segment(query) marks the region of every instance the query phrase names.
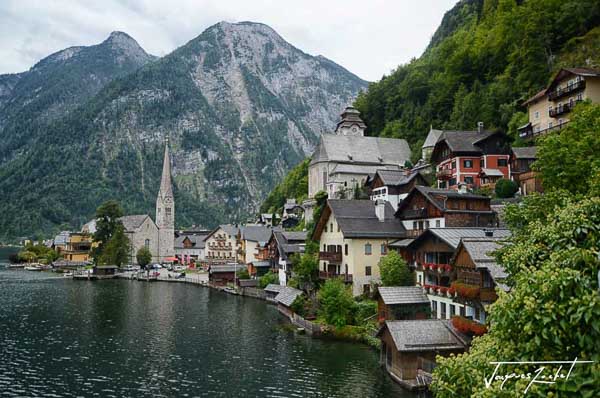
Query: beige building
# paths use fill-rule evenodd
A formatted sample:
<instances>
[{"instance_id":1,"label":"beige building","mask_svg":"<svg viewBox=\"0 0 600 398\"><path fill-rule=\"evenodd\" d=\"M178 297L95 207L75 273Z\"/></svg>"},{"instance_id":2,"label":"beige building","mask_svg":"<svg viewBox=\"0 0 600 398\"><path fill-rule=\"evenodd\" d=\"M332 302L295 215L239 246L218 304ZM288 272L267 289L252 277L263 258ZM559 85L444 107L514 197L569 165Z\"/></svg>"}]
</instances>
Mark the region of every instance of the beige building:
<instances>
[{"instance_id":1,"label":"beige building","mask_svg":"<svg viewBox=\"0 0 600 398\"><path fill-rule=\"evenodd\" d=\"M238 259L240 263L248 264L263 260L258 258L259 254L259 250L263 248L268 242L272 233L272 228L268 226L258 225L249 225L240 227L238 234L238 240L240 247Z\"/></svg>"},{"instance_id":2,"label":"beige building","mask_svg":"<svg viewBox=\"0 0 600 398\"><path fill-rule=\"evenodd\" d=\"M389 243L405 236L406 231L401 222L394 218L394 210L391 204L382 200L376 202L369 200L329 200L322 213L312 238L320 243L319 259L320 277L324 279L339 277L352 286L354 296L370 292L373 285L381 283L379 265L380 259L387 254L387 247Z\"/></svg>"},{"instance_id":3,"label":"beige building","mask_svg":"<svg viewBox=\"0 0 600 398\"><path fill-rule=\"evenodd\" d=\"M528 107L529 123L519 128L519 136L524 139L530 139L561 128L569 121L569 113L579 101L590 100L595 103L600 103L600 71L586 68L566 68L560 70L548 86L522 104Z\"/></svg>"},{"instance_id":4,"label":"beige building","mask_svg":"<svg viewBox=\"0 0 600 398\"><path fill-rule=\"evenodd\" d=\"M238 263L238 253L240 246L238 239L239 228L235 225L221 225L216 228L204 239L205 243L205 259L209 265L213 265L231 263Z\"/></svg>"}]
</instances>

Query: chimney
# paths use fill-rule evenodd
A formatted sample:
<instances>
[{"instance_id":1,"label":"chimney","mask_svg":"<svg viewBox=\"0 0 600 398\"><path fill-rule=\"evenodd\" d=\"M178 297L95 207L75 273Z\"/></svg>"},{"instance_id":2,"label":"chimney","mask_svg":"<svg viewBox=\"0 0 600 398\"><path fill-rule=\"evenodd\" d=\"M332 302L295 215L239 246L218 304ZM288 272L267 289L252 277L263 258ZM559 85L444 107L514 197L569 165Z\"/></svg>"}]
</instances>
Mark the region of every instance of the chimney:
<instances>
[{"instance_id":1,"label":"chimney","mask_svg":"<svg viewBox=\"0 0 600 398\"><path fill-rule=\"evenodd\" d=\"M493 237L494 233L493 234L493 230L489 230L487 229L483 231L485 232L484 233L486 237Z\"/></svg>"},{"instance_id":2,"label":"chimney","mask_svg":"<svg viewBox=\"0 0 600 398\"><path fill-rule=\"evenodd\" d=\"M467 184L461 182L461 183L458 184L458 192L461 194L466 194L467 192Z\"/></svg>"},{"instance_id":3,"label":"chimney","mask_svg":"<svg viewBox=\"0 0 600 398\"><path fill-rule=\"evenodd\" d=\"M478 132L481 133L483 132L484 127L484 123L480 121L480 122L477 123Z\"/></svg>"},{"instance_id":4,"label":"chimney","mask_svg":"<svg viewBox=\"0 0 600 398\"><path fill-rule=\"evenodd\" d=\"M380 222L384 222L385 220L385 209L386 201L381 199L377 199L375 207L375 211L376 215Z\"/></svg>"}]
</instances>

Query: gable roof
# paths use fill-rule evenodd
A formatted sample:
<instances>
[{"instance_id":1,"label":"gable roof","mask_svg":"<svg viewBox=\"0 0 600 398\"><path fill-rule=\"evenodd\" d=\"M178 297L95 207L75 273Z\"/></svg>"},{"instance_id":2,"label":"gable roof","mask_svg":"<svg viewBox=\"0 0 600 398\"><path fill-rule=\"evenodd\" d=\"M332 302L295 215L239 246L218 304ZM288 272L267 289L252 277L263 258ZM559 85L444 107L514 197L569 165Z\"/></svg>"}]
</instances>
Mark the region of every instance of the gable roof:
<instances>
[{"instance_id":1,"label":"gable roof","mask_svg":"<svg viewBox=\"0 0 600 398\"><path fill-rule=\"evenodd\" d=\"M228 235L232 236L232 237L237 235L239 231L239 227L237 225L227 224L222 224L217 227L210 232L209 234L204 237L204 241L208 240L209 238L221 229L222 230Z\"/></svg>"},{"instance_id":2,"label":"gable roof","mask_svg":"<svg viewBox=\"0 0 600 398\"><path fill-rule=\"evenodd\" d=\"M494 238L507 238L511 236L511 232L509 229L497 228L429 228L416 238L408 245L414 248L430 236L435 236L453 249L457 249L462 239L469 238L475 238L482 239L486 237L486 232L492 232Z\"/></svg>"},{"instance_id":3,"label":"gable roof","mask_svg":"<svg viewBox=\"0 0 600 398\"><path fill-rule=\"evenodd\" d=\"M536 159L537 157L537 147L533 146L531 147L513 147L512 150L513 157L517 159Z\"/></svg>"},{"instance_id":4,"label":"gable roof","mask_svg":"<svg viewBox=\"0 0 600 398\"><path fill-rule=\"evenodd\" d=\"M283 286L275 298L275 301L287 307L291 306L295 299L303 293L302 291L288 286Z\"/></svg>"},{"instance_id":5,"label":"gable roof","mask_svg":"<svg viewBox=\"0 0 600 398\"><path fill-rule=\"evenodd\" d=\"M182 234L175 239L174 248L184 248L183 244L186 238L190 240L194 249L200 249L205 248L206 243L204 239L206 238L207 234Z\"/></svg>"},{"instance_id":6,"label":"gable roof","mask_svg":"<svg viewBox=\"0 0 600 398\"><path fill-rule=\"evenodd\" d=\"M268 284L263 290L266 292L277 293L281 291L284 287L284 286L277 284Z\"/></svg>"},{"instance_id":7,"label":"gable roof","mask_svg":"<svg viewBox=\"0 0 600 398\"><path fill-rule=\"evenodd\" d=\"M305 231L298 232L294 231L283 231L279 229L274 229L272 236L269 240L274 239L277 245L279 255L283 260L287 260L290 255L297 253L300 254L305 252L305 242L307 238L307 232Z\"/></svg>"},{"instance_id":8,"label":"gable roof","mask_svg":"<svg viewBox=\"0 0 600 398\"><path fill-rule=\"evenodd\" d=\"M434 147L442 133L443 133L443 130L439 130L431 128L422 146L422 148L430 148Z\"/></svg>"},{"instance_id":9,"label":"gable roof","mask_svg":"<svg viewBox=\"0 0 600 398\"><path fill-rule=\"evenodd\" d=\"M411 286L402 286L384 287L378 287L378 294L386 305L409 304L430 304L428 297L423 293L423 289L421 287Z\"/></svg>"},{"instance_id":10,"label":"gable roof","mask_svg":"<svg viewBox=\"0 0 600 398\"><path fill-rule=\"evenodd\" d=\"M402 211L408 204L413 195L422 194L427 201L443 212L468 213L472 212L481 213L494 213L491 209L489 211L485 210L473 210L453 209L447 208L445 199L452 198L457 198L471 200L485 200L489 202L492 200L488 197L483 195L479 195L471 193L463 193L453 190L442 189L423 186L415 185L402 202L398 206L396 213L397 218Z\"/></svg>"},{"instance_id":11,"label":"gable roof","mask_svg":"<svg viewBox=\"0 0 600 398\"><path fill-rule=\"evenodd\" d=\"M384 215L384 221L379 220L375 212L376 202L369 200L345 200L329 199L324 209L318 222L313 235L314 240L319 238L326 223L332 214L345 238L359 238L363 237L378 238L398 238L405 237L406 231L401 221L395 218L393 206L389 202L385 202Z\"/></svg>"},{"instance_id":12,"label":"gable roof","mask_svg":"<svg viewBox=\"0 0 600 398\"><path fill-rule=\"evenodd\" d=\"M446 142L446 143L452 152L471 153L479 153L482 151L475 144L496 134L496 132L486 131L478 132L480 131L444 131L436 143L436 147L440 142Z\"/></svg>"},{"instance_id":13,"label":"gable roof","mask_svg":"<svg viewBox=\"0 0 600 398\"><path fill-rule=\"evenodd\" d=\"M414 179L418 177L424 180L424 178L419 171L407 174L405 170L401 170L399 169L395 170L389 169L378 169L373 177L369 178L368 182L373 182L379 177L384 185L389 186L398 186L405 185L409 183Z\"/></svg>"},{"instance_id":14,"label":"gable roof","mask_svg":"<svg viewBox=\"0 0 600 398\"><path fill-rule=\"evenodd\" d=\"M406 140L402 139L375 137L351 136L323 134L320 139L311 161L311 165L314 164L327 161L332 162L361 164L383 165L403 165L410 157L411 153L410 148Z\"/></svg>"},{"instance_id":15,"label":"gable roof","mask_svg":"<svg viewBox=\"0 0 600 398\"><path fill-rule=\"evenodd\" d=\"M466 340L456 331L455 331L447 320L431 319L427 320L416 320L386 321L384 325L378 333L379 337L382 333L384 329L388 330L395 344L397 351L404 352L427 351L458 350L465 349L467 345Z\"/></svg>"},{"instance_id":16,"label":"gable roof","mask_svg":"<svg viewBox=\"0 0 600 398\"><path fill-rule=\"evenodd\" d=\"M127 232L132 232L138 229L144 222L147 218L151 218L147 215L131 215L127 216L123 216L118 219L122 223L124 227Z\"/></svg>"},{"instance_id":17,"label":"gable roof","mask_svg":"<svg viewBox=\"0 0 600 398\"><path fill-rule=\"evenodd\" d=\"M240 229L241 238L245 240L256 242L263 245L268 241L272 233L272 228L267 226L259 225L255 225L251 226L242 226Z\"/></svg>"},{"instance_id":18,"label":"gable roof","mask_svg":"<svg viewBox=\"0 0 600 398\"><path fill-rule=\"evenodd\" d=\"M484 269L488 271L494 282L504 290L509 290L503 282L508 276L503 266L498 263L492 253L502 247L502 239L497 237L486 237L484 238L465 238L461 240L460 248L464 248L471 258L477 269Z\"/></svg>"},{"instance_id":19,"label":"gable roof","mask_svg":"<svg viewBox=\"0 0 600 398\"><path fill-rule=\"evenodd\" d=\"M554 76L548 86L537 93L522 103L523 106L542 98L561 80L570 74L575 75L586 77L600 77L600 71L595 69L587 68L561 68Z\"/></svg>"}]
</instances>

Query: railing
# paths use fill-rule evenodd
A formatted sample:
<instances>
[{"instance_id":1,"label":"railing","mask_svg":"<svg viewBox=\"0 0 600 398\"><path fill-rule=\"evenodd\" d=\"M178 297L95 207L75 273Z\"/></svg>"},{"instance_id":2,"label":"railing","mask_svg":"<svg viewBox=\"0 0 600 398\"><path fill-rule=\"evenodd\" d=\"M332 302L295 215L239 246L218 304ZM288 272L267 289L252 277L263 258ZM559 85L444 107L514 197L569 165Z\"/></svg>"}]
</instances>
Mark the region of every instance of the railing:
<instances>
[{"instance_id":1,"label":"railing","mask_svg":"<svg viewBox=\"0 0 600 398\"><path fill-rule=\"evenodd\" d=\"M402 218L406 219L411 218L423 218L427 216L427 209L425 208L421 208L419 209L411 209L403 210L402 213Z\"/></svg>"},{"instance_id":2,"label":"railing","mask_svg":"<svg viewBox=\"0 0 600 398\"><path fill-rule=\"evenodd\" d=\"M581 100L577 100L572 103L566 103L558 106L549 110L549 116L554 118L565 113L571 112L572 108Z\"/></svg>"},{"instance_id":3,"label":"railing","mask_svg":"<svg viewBox=\"0 0 600 398\"><path fill-rule=\"evenodd\" d=\"M519 132L519 137L526 140L535 138L535 137L539 136L544 135L553 131L557 131L560 130L565 127L568 123L568 121L561 124L542 130L536 131L535 132L531 126L527 128L520 131Z\"/></svg>"},{"instance_id":4,"label":"railing","mask_svg":"<svg viewBox=\"0 0 600 398\"><path fill-rule=\"evenodd\" d=\"M439 179L451 179L453 175L452 170L448 169L441 169L436 173L436 177Z\"/></svg>"},{"instance_id":5,"label":"railing","mask_svg":"<svg viewBox=\"0 0 600 398\"><path fill-rule=\"evenodd\" d=\"M319 278L322 279L341 278L344 282L351 283L353 280L353 276L350 274L332 273L334 272L319 271Z\"/></svg>"},{"instance_id":6,"label":"railing","mask_svg":"<svg viewBox=\"0 0 600 398\"><path fill-rule=\"evenodd\" d=\"M577 82L576 83L567 85L566 87L557 89L558 90L553 91L548 94L548 99L552 101L556 99L560 98L573 92L578 90L583 89L587 86L584 80L581 80Z\"/></svg>"},{"instance_id":7,"label":"railing","mask_svg":"<svg viewBox=\"0 0 600 398\"><path fill-rule=\"evenodd\" d=\"M319 260L326 261L337 264L341 263L342 259L342 253L340 252L329 252L325 251L325 252L321 251L320 253L319 251Z\"/></svg>"}]
</instances>

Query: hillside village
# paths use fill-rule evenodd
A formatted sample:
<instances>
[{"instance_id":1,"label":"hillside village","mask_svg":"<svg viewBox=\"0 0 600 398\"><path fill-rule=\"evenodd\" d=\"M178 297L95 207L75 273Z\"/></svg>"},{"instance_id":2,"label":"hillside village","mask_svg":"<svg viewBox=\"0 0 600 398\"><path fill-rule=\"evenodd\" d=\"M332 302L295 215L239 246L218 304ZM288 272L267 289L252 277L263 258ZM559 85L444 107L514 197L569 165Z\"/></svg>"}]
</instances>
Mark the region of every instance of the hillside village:
<instances>
[{"instance_id":1,"label":"hillside village","mask_svg":"<svg viewBox=\"0 0 600 398\"><path fill-rule=\"evenodd\" d=\"M528 108L529 122L518 129L521 146L513 146L508 134L498 130L490 131L481 123L472 131L450 131L431 128L423 145L421 159L414 166L410 162L411 151L406 140L365 136L366 125L352 106L344 110L334 132L322 135L309 164L307 199L300 203L288 198L280 214L261 214L251 223L221 225L212 230L175 228L175 196L172 189L169 144L165 143L163 167L154 220L148 215L126 215L119 218L130 244L126 263L135 266L142 247L151 252L151 263L179 267L205 276L208 285L235 293L262 297L274 303L295 324L314 334L324 333L327 328L318 317L320 290L330 281L346 286L358 303L372 303L373 313L366 322L362 319L357 323L372 326L363 334L379 338L381 361L392 378L408 389L423 389L430 383L437 356L467 351L472 338L486 333L487 307L498 298L499 291L511 292L506 280L509 275L493 254L511 234L503 219L504 204L544 190L541 181L531 166L536 159L535 138L549 134L558 134L569 122L569 113L581 100L600 104L600 71L582 68L561 69L549 85L523 104ZM96 220L91 220L78 232L64 231L44 244L59 253L51 265L58 269L78 269L92 265ZM400 287L383 283L381 263L395 257L396 267L408 267L411 279ZM490 197L500 184L513 186L508 198ZM306 272L306 264L311 261L315 268Z\"/></svg>"}]
</instances>

